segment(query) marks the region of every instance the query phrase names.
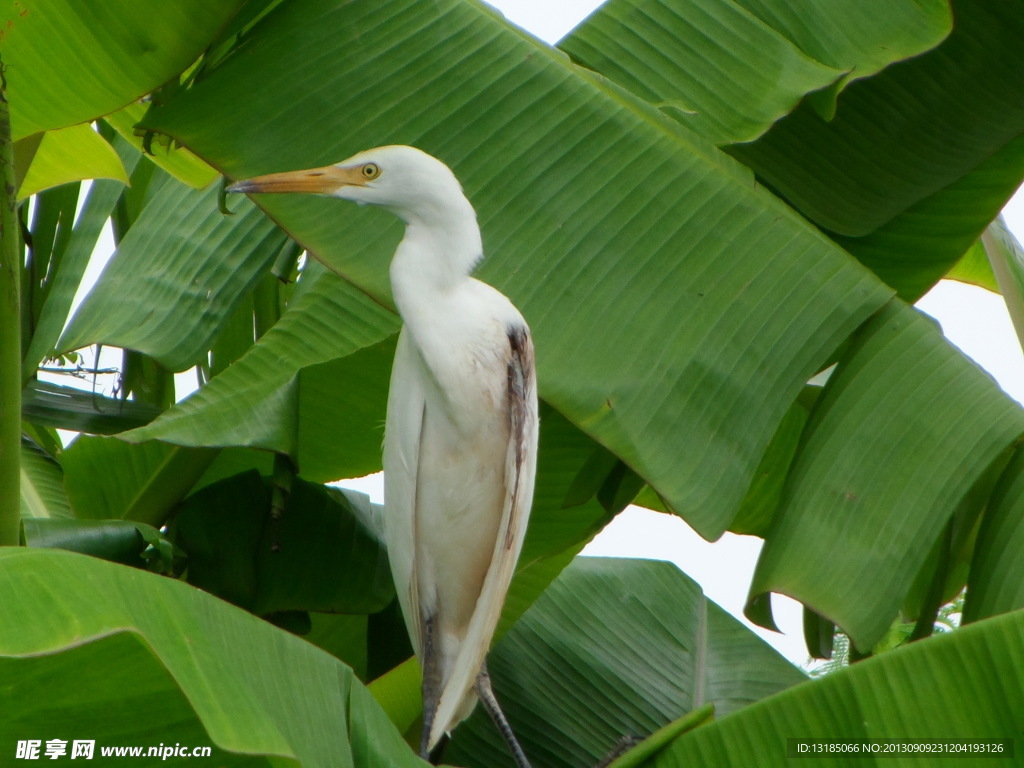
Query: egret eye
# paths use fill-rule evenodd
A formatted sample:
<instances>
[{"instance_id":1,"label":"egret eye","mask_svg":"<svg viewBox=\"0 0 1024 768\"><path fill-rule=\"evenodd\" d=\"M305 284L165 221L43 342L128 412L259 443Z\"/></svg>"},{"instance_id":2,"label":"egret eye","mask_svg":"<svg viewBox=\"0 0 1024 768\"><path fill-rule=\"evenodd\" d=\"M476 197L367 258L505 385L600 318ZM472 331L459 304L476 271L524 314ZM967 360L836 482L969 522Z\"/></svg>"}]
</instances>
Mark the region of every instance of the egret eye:
<instances>
[{"instance_id":1,"label":"egret eye","mask_svg":"<svg viewBox=\"0 0 1024 768\"><path fill-rule=\"evenodd\" d=\"M368 180L376 179L380 174L380 169L378 165L374 163L368 163L363 165L361 171L364 178Z\"/></svg>"}]
</instances>

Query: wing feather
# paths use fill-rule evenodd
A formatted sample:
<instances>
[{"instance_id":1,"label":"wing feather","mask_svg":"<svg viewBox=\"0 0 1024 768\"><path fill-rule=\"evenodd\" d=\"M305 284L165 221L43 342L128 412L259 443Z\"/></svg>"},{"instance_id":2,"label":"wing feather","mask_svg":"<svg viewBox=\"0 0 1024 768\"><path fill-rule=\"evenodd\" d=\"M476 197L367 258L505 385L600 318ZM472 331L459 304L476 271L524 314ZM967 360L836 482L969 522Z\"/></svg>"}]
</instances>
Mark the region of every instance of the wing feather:
<instances>
[{"instance_id":1,"label":"wing feather","mask_svg":"<svg viewBox=\"0 0 1024 768\"><path fill-rule=\"evenodd\" d=\"M505 401L509 427L509 439L505 463L505 492L502 515L491 560L475 610L437 707L429 740L431 747L437 743L443 734L467 715L476 699L472 689L489 647L524 539L533 497L538 433L538 415L533 343L526 325L516 325L508 328L507 372L508 376Z\"/></svg>"},{"instance_id":2,"label":"wing feather","mask_svg":"<svg viewBox=\"0 0 1024 768\"><path fill-rule=\"evenodd\" d=\"M420 462L420 450L425 412L425 392L420 374L419 354L404 328L399 337L393 367L388 400L383 456L386 512L384 516L384 534L397 595L416 655L421 656L423 644L419 595L416 574L416 558L415 529L418 473Z\"/></svg>"}]
</instances>

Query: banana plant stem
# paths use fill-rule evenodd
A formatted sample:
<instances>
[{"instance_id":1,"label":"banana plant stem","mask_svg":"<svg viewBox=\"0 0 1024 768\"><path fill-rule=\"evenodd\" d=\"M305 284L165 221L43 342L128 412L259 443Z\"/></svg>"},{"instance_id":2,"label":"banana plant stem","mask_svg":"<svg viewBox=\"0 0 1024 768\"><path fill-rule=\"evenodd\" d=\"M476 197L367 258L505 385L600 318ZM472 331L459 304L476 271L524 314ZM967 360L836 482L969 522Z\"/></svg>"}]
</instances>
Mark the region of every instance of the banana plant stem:
<instances>
[{"instance_id":1,"label":"banana plant stem","mask_svg":"<svg viewBox=\"0 0 1024 768\"><path fill-rule=\"evenodd\" d=\"M21 343L20 288L21 272L17 205L9 111L6 95L6 81L3 66L0 61L0 546L17 546L20 542L20 446L21 424Z\"/></svg>"}]
</instances>

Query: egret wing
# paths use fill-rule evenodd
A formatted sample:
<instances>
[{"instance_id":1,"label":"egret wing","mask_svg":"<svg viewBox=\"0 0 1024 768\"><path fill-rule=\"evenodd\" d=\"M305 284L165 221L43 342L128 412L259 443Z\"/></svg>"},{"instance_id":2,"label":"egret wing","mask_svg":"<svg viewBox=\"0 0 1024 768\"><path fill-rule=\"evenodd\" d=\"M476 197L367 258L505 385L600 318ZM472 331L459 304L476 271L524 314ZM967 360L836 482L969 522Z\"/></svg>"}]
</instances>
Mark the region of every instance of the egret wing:
<instances>
[{"instance_id":1,"label":"egret wing","mask_svg":"<svg viewBox=\"0 0 1024 768\"><path fill-rule=\"evenodd\" d=\"M436 744L443 733L467 715L466 701L474 702L472 689L487 653L522 546L528 523L534 488L538 432L538 416L533 344L525 324L509 328L507 364L508 382L505 401L510 435L505 460L505 492L502 515L492 557L474 613L436 710L429 740L431 746Z\"/></svg>"},{"instance_id":2,"label":"egret wing","mask_svg":"<svg viewBox=\"0 0 1024 768\"><path fill-rule=\"evenodd\" d=\"M416 491L425 408L425 391L419 354L407 332L404 328L399 337L392 372L387 409L383 455L385 494L384 535L398 598L411 640L418 657L422 652L421 613L416 575L415 536Z\"/></svg>"}]
</instances>

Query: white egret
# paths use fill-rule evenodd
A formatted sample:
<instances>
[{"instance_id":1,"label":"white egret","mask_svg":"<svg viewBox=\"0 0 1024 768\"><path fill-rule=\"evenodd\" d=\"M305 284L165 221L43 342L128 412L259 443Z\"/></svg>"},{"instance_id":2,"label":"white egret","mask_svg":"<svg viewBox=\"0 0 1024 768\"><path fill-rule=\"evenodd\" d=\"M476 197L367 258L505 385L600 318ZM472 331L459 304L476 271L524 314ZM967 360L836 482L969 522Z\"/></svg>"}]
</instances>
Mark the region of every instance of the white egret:
<instances>
[{"instance_id":1,"label":"white egret","mask_svg":"<svg viewBox=\"0 0 1024 768\"><path fill-rule=\"evenodd\" d=\"M525 535L534 485L538 422L533 348L529 330L521 314L503 294L469 275L482 256L481 237L474 210L448 166L424 152L408 146L387 146L363 152L332 166L262 176L230 185L229 191L250 193L293 192L313 193L384 207L404 220L407 228L390 265L393 298L404 322L392 370L384 443L385 497L385 537L398 596L412 642L423 669L424 723L420 753L426 758L445 733L470 714L479 694L521 766L529 766L494 698L484 662Z\"/></svg>"}]
</instances>

